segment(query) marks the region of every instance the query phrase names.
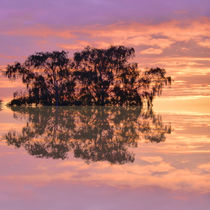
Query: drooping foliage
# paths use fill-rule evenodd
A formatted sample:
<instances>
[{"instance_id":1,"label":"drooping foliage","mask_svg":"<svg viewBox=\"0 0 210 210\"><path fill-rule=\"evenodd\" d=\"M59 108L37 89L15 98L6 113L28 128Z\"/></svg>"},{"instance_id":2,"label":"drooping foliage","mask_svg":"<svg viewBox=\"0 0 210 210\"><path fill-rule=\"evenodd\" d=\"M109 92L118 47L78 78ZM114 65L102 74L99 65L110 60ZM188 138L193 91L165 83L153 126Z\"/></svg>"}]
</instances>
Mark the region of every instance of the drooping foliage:
<instances>
[{"instance_id":1,"label":"drooping foliage","mask_svg":"<svg viewBox=\"0 0 210 210\"><path fill-rule=\"evenodd\" d=\"M22 81L26 86L26 94L15 94L13 99L10 104L13 105L32 104L53 105L137 105L142 105L142 102L145 98L150 106L155 95L161 94L163 87L171 83L171 78L166 76L166 72L164 69L156 68L141 72L138 68L137 63L130 63L129 59L133 57L135 53L134 49L122 46L113 46L107 49L99 49L87 47L82 52L76 52L72 60L68 58L67 52L61 51L46 52L42 52L29 56L23 64L19 63L12 65L8 65L6 75L9 78L14 78L21 77Z\"/></svg>"}]
</instances>

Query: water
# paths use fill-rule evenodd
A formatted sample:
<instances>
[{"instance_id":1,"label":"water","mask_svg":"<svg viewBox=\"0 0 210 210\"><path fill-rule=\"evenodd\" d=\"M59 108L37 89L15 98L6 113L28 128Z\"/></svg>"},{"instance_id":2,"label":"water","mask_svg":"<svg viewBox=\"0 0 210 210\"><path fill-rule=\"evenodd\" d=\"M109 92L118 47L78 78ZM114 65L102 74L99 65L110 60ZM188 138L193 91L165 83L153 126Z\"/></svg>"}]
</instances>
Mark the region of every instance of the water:
<instances>
[{"instance_id":1,"label":"water","mask_svg":"<svg viewBox=\"0 0 210 210\"><path fill-rule=\"evenodd\" d=\"M3 210L29 209L34 210L91 209L116 210L120 209L165 210L173 210L177 209L186 210L208 210L210 205L210 115L188 113L176 114L172 112L159 114L151 110L142 110L136 107L127 109L123 108L72 107L60 108L11 108L3 107L0 113L0 157L1 178L0 183L0 205Z\"/></svg>"}]
</instances>

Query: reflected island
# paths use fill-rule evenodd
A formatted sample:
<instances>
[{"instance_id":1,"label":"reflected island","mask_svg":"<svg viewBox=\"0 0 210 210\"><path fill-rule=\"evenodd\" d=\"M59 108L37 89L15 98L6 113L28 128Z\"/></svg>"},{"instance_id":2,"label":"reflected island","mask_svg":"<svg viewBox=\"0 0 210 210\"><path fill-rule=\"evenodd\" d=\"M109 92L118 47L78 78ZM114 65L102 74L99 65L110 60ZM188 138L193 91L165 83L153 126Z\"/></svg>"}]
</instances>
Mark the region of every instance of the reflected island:
<instances>
[{"instance_id":1,"label":"reflected island","mask_svg":"<svg viewBox=\"0 0 210 210\"><path fill-rule=\"evenodd\" d=\"M128 149L138 147L138 142L144 140L157 143L162 142L166 139L166 135L171 133L171 126L167 125L162 122L161 116L155 115L152 109L142 110L141 107L132 106L128 107L111 107L89 106L41 107L35 107L15 106L11 107L14 118L21 119L26 119L26 123L21 132L14 130L9 131L4 137L8 145L12 145L18 148L24 148L29 154L39 158L43 158L64 159L68 158L71 153L75 158L79 158L83 159L87 162L107 161L113 164L123 164L135 161L135 154Z\"/></svg>"}]
</instances>

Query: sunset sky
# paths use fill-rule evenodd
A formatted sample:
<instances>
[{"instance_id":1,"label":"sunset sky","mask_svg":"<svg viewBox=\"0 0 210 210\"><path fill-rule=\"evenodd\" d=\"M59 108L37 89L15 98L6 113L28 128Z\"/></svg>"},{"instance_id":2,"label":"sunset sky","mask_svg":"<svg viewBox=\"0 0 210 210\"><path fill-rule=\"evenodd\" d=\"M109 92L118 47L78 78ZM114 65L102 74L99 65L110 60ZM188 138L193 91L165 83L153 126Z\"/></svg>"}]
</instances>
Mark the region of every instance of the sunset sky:
<instances>
[{"instance_id":1,"label":"sunset sky","mask_svg":"<svg viewBox=\"0 0 210 210\"><path fill-rule=\"evenodd\" d=\"M69 51L70 57L73 52L83 49L87 45L100 48L105 48L111 45L124 45L134 47L136 52L136 56L134 60L138 62L141 69L148 67L160 67L165 68L169 75L173 76L174 82L171 89L164 92L164 96L210 96L210 5L209 0L178 0L174 1L162 0L79 0L76 1L66 0L54 1L56 0L39 0L35 1L23 0L10 1L6 0L0 0L0 64L2 69L8 64L18 61L23 61L27 56L39 51L65 50ZM0 79L0 98L7 98L12 96L13 89L20 85L18 84L9 82L1 76Z\"/></svg>"},{"instance_id":2,"label":"sunset sky","mask_svg":"<svg viewBox=\"0 0 210 210\"><path fill-rule=\"evenodd\" d=\"M0 207L6 210L21 210L28 209L32 210L89 209L111 210L116 209L126 210L130 208L134 210L144 209L157 210L208 210L210 205L210 68L210 0L0 0L0 100L4 101L0 105ZM75 114L75 121L70 113L60 122L57 112L58 108L47 107L52 111L45 114L45 109L39 108L31 109L13 109L4 105L12 99L14 91L24 89L23 84L19 81L10 81L2 74L8 64L12 64L17 61L22 62L30 55L42 51L64 50L69 52L69 57L88 46L99 48L107 48L113 45L123 45L135 48L135 57L130 62L138 62L141 71L152 67L164 68L173 81L172 86L163 90L163 95L154 100L153 108L156 118L148 118L152 122L151 127L154 131L166 128L170 130L159 144L157 139L163 135L156 132L154 136L147 132L150 128L146 113L137 119L134 112L123 113L121 124L121 115L111 119L109 123L99 123L97 128L97 118L92 120L86 120L85 116L91 116L94 112L85 111L81 119ZM122 151L127 151L135 156L135 161L122 164L113 164L102 157L117 157L116 152L123 142L119 140L124 136L129 143ZM71 144L73 133L76 137L72 140L89 141L90 153L94 158L88 160L88 150L84 149L84 154L79 154L79 146L66 147ZM54 159L44 154L53 154L54 150L62 155L62 151L68 152L68 159ZM105 118L109 115L100 108L94 115ZM97 150L102 158L98 162L93 153ZM134 122L135 127L123 126L129 124L131 118ZM111 153L103 153L103 148L113 149ZM137 131L145 137L137 139L138 135L132 135ZM66 129L62 130L61 122L67 123ZM98 137L103 144L98 144L94 136ZM38 145L48 145L52 145L43 149ZM15 133L21 142L15 142ZM86 126L81 129L77 129L82 123ZM94 129L87 127L93 123ZM43 122L43 129L39 122ZM111 117L111 111L107 112ZM132 141L135 136L136 141ZM154 141L149 141L153 137Z\"/></svg>"}]
</instances>

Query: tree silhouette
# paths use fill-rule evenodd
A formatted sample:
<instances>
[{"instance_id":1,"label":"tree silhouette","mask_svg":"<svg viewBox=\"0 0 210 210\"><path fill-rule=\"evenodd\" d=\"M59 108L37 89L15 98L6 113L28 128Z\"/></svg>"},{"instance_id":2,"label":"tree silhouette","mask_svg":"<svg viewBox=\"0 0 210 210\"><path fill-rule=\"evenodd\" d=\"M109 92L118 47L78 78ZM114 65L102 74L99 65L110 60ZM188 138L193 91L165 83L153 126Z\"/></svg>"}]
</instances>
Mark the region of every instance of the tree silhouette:
<instances>
[{"instance_id":1,"label":"tree silhouette","mask_svg":"<svg viewBox=\"0 0 210 210\"><path fill-rule=\"evenodd\" d=\"M141 100L139 95L137 94L136 87L134 87L134 83L138 74L136 70L137 65L135 64L128 63L128 59L134 56L134 48L127 48L123 46L115 47L114 46L107 49L98 49L87 47L81 52L77 52L74 56L75 66L77 70L75 73L78 77L81 82L80 86L81 96L88 96L88 102L92 104L93 103L97 105L116 104L123 104L124 102L128 102L132 103L132 96L135 97L136 95L135 102L136 105L141 105ZM118 88L122 85L121 89Z\"/></svg>"},{"instance_id":2,"label":"tree silhouette","mask_svg":"<svg viewBox=\"0 0 210 210\"><path fill-rule=\"evenodd\" d=\"M68 158L69 152L73 153L74 157L83 159L88 162L93 161L108 161L114 164L123 164L127 162L133 162L135 158L133 153L129 151L129 147L137 147L139 141L144 139L151 142L156 142L158 143L165 140L165 136L171 132L171 128L170 125L164 125L160 116L155 116L151 109L143 112L140 107L96 107L90 106L88 107L43 107L39 108L27 107L12 107L15 118L23 118L27 119L27 123L23 128L21 133L19 133L14 130L8 132L5 136L8 145L13 145L17 147L24 147L30 154L40 158L46 158L63 159Z\"/></svg>"},{"instance_id":3,"label":"tree silhouette","mask_svg":"<svg viewBox=\"0 0 210 210\"><path fill-rule=\"evenodd\" d=\"M62 51L60 52L56 51L43 53L42 52L29 56L23 64L17 63L7 66L6 76L11 79L21 77L27 89L26 93L14 95L14 98L9 105L35 104L50 105L136 105L142 105L142 100L146 100L150 106L155 95L161 94L163 87L171 83L171 78L166 76L166 72L164 69L156 68L143 72L138 69L137 63L132 63L128 62L130 58L134 57L135 52L134 49L122 46L113 46L107 49L99 49L87 47L82 52L76 52L72 60L69 59L66 52Z\"/></svg>"},{"instance_id":4,"label":"tree silhouette","mask_svg":"<svg viewBox=\"0 0 210 210\"><path fill-rule=\"evenodd\" d=\"M13 100L12 103L22 104L31 104L33 103L47 105L62 105L67 101L71 100L71 93L74 88L75 84L72 76L71 67L72 63L67 56L67 53L63 51L60 52L56 51L43 53L42 52L29 56L23 64L17 63L13 65L8 65L7 68L6 74L8 78L14 78L21 77L24 84L26 84L27 90L27 95L25 96L22 94L18 100ZM17 97L17 95L14 96Z\"/></svg>"}]
</instances>

